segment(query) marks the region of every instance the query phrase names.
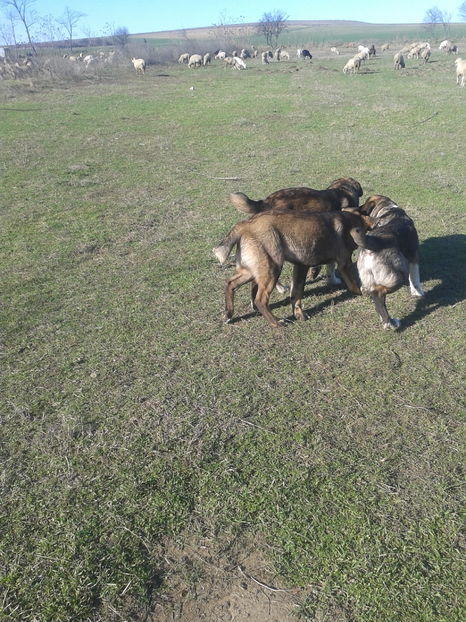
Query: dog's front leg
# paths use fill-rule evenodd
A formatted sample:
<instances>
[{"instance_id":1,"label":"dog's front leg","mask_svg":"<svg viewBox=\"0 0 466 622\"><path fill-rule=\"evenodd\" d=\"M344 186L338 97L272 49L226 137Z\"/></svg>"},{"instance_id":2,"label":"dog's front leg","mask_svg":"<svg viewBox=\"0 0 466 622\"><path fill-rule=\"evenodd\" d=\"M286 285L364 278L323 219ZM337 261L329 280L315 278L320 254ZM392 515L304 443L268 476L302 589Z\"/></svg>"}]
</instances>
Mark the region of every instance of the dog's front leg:
<instances>
[{"instance_id":1,"label":"dog's front leg","mask_svg":"<svg viewBox=\"0 0 466 622\"><path fill-rule=\"evenodd\" d=\"M290 296L293 315L298 320L308 320L308 315L302 310L302 299L304 292L304 287L309 267L301 264L294 264L293 269L292 283L291 287Z\"/></svg>"}]
</instances>

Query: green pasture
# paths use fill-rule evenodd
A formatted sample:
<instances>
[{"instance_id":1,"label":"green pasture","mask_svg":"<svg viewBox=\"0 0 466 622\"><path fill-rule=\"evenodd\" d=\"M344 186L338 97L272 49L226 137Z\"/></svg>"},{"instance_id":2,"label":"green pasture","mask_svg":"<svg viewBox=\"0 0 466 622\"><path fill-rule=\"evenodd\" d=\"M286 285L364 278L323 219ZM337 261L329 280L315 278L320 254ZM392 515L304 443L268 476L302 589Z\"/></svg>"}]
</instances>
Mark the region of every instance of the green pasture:
<instances>
[{"instance_id":1,"label":"green pasture","mask_svg":"<svg viewBox=\"0 0 466 622\"><path fill-rule=\"evenodd\" d=\"M462 560L464 361L464 257L466 90L456 87L453 58L434 51L431 62L408 61L406 70L394 72L391 54L367 62L360 76L341 73L347 56L314 58L312 64L250 62L246 71L229 70L218 64L196 70L175 64L150 66L145 76L136 76L131 67L112 69L84 82L53 84L30 80L0 83L1 333L0 620L24 622L155 620L198 596L212 569L232 580L251 571L234 550L251 550L273 570L266 583L291 591L301 619L337 622L458 622L463 619L465 587ZM279 188L303 185L321 189L340 176L352 176L362 183L364 198L376 192L391 197L415 220L420 237L421 277L427 296L417 302L405 287L388 298L389 311L402 322L399 332L384 332L369 300L328 286L323 278L307 284L304 305L311 319L274 331L250 307L247 287L236 293L236 323L222 324L223 286L234 265L219 266L211 250L240 216L229 203L229 192L240 191L258 199ZM287 299L274 292L271 306L278 318L291 317ZM199 572L197 559L210 553L212 563Z\"/></svg>"}]
</instances>

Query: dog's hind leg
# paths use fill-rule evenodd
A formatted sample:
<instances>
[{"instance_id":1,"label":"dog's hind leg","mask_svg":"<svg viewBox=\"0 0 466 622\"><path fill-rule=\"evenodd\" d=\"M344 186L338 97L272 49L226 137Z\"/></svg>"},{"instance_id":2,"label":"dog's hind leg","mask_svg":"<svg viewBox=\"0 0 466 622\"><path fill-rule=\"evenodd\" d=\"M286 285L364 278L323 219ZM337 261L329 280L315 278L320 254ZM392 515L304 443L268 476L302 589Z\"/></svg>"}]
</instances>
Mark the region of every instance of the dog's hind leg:
<instances>
[{"instance_id":1,"label":"dog's hind leg","mask_svg":"<svg viewBox=\"0 0 466 622\"><path fill-rule=\"evenodd\" d=\"M302 300L306 278L309 269L308 266L300 264L294 264L293 269L292 285L291 286L290 297L293 315L298 320L308 320L308 315L302 310Z\"/></svg>"},{"instance_id":2,"label":"dog's hind leg","mask_svg":"<svg viewBox=\"0 0 466 622\"><path fill-rule=\"evenodd\" d=\"M355 280L353 273L354 267L350 258L346 263L338 262L338 269L345 283L350 291L355 294L361 294L361 290Z\"/></svg>"},{"instance_id":3,"label":"dog's hind leg","mask_svg":"<svg viewBox=\"0 0 466 622\"><path fill-rule=\"evenodd\" d=\"M370 296L374 303L376 310L380 317L382 321L384 329L391 329L396 330L400 325L400 320L390 317L386 305L386 296L388 291L385 287L381 286L377 286L371 291Z\"/></svg>"},{"instance_id":4,"label":"dog's hind leg","mask_svg":"<svg viewBox=\"0 0 466 622\"><path fill-rule=\"evenodd\" d=\"M329 284L334 286L341 285L342 282L341 279L336 276L335 271L335 263L326 264L327 280Z\"/></svg>"},{"instance_id":5,"label":"dog's hind leg","mask_svg":"<svg viewBox=\"0 0 466 622\"><path fill-rule=\"evenodd\" d=\"M237 288L253 279L253 278L249 271L241 267L236 270L234 275L226 282L225 289L225 305L224 318L226 323L229 323L233 315L234 309L234 292Z\"/></svg>"},{"instance_id":6,"label":"dog's hind leg","mask_svg":"<svg viewBox=\"0 0 466 622\"><path fill-rule=\"evenodd\" d=\"M277 278L269 278L265 280L260 279L258 284L257 293L254 302L256 308L273 328L280 327L284 325L276 319L270 310L268 305L270 294L275 286Z\"/></svg>"},{"instance_id":7,"label":"dog's hind leg","mask_svg":"<svg viewBox=\"0 0 466 622\"><path fill-rule=\"evenodd\" d=\"M425 293L422 288L420 280L419 265L416 261L415 263L409 263L409 283L411 295L415 297L421 297L425 295Z\"/></svg>"}]
</instances>

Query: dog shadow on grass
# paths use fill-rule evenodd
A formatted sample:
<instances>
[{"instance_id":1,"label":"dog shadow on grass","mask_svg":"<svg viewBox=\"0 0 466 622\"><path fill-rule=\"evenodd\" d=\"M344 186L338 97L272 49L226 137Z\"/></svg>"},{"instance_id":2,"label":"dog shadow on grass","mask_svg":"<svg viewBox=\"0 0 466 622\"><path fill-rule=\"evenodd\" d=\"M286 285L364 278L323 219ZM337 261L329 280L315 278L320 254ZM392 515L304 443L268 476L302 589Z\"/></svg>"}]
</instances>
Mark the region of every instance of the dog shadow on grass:
<instances>
[{"instance_id":1,"label":"dog shadow on grass","mask_svg":"<svg viewBox=\"0 0 466 622\"><path fill-rule=\"evenodd\" d=\"M306 283L307 290L303 294L302 301L313 296L335 294L306 309L303 303L303 309L310 318L328 307L333 306L355 296L346 289L339 289L345 285L335 287L327 284L323 276L319 278ZM284 294L282 299L269 304L271 311L284 307L290 307L290 298L288 293ZM255 317L260 316L259 312L255 310L251 310L250 312L233 317L229 323L232 324ZM287 323L292 323L297 321L291 313L288 317L279 318ZM316 287L320 279L324 283Z\"/></svg>"},{"instance_id":2,"label":"dog shadow on grass","mask_svg":"<svg viewBox=\"0 0 466 622\"><path fill-rule=\"evenodd\" d=\"M421 281L425 292L425 296L417 300L415 309L402 319L402 326L400 330L406 329L439 308L453 306L463 301L466 297L466 281L464 276L466 235L456 234L448 236L429 238L421 243L419 248ZM428 281L441 281L429 289Z\"/></svg>"}]
</instances>

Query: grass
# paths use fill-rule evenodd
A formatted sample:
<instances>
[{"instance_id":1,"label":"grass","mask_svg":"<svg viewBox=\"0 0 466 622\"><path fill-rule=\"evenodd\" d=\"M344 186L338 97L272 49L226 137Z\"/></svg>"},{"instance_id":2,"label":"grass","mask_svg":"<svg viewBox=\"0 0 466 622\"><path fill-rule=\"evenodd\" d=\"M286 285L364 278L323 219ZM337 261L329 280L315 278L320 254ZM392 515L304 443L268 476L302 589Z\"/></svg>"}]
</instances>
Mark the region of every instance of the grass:
<instances>
[{"instance_id":1,"label":"grass","mask_svg":"<svg viewBox=\"0 0 466 622\"><path fill-rule=\"evenodd\" d=\"M316 57L311 67L291 62L267 67L251 63L246 72L226 71L218 65L194 72L180 66L151 67L143 79L124 71L95 83L46 90L19 84L8 88L0 117L1 163L2 385L1 619L19 621L145 619L163 599L177 570L167 566L166 550L206 540L225 550L232 541L255 542L283 584L298 590L303 618L369 622L456 622L462 618L461 517L462 414L464 393L462 235L465 201L462 173L464 89L456 88L452 59L434 52L432 64L411 61L404 72L393 72L390 55L370 62L359 77L342 75L343 58ZM242 191L256 199L284 186L309 185L319 189L343 174L360 180L366 195L376 192L392 197L415 219L421 239L421 274L427 298L415 303L404 289L389 297L389 309L403 321L399 333L384 333L368 300L328 288L322 280L307 286L304 304L312 319L276 332L248 310L248 291L237 292L237 314L245 317L231 326L222 325L223 284L232 267L220 268L210 250L239 217L227 201L230 191ZM275 294L273 304L277 317L289 316L288 302ZM184 579L188 596L194 598L197 576Z\"/></svg>"}]
</instances>

